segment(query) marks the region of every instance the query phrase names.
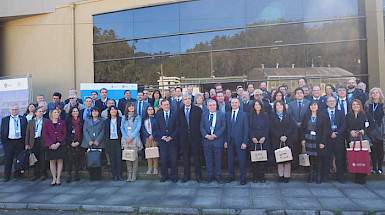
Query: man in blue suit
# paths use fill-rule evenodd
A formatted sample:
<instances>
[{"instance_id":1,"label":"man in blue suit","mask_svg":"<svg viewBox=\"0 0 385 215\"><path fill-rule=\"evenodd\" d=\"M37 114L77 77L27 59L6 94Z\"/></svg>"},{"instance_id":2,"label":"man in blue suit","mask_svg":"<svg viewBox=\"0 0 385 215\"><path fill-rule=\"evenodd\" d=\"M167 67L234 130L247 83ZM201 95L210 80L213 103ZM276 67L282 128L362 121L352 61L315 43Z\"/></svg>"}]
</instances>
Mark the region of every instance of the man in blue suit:
<instances>
[{"instance_id":1,"label":"man in blue suit","mask_svg":"<svg viewBox=\"0 0 385 215\"><path fill-rule=\"evenodd\" d=\"M220 185L224 182L221 178L221 158L224 140L224 133L226 126L225 115L221 112L216 110L217 108L216 101L212 100L208 100L207 105L209 112L203 112L202 117L200 124L200 128L203 139L203 147L206 163L207 179L206 183L211 183L215 178ZM214 177L213 166L215 161L215 175Z\"/></svg>"},{"instance_id":2,"label":"man in blue suit","mask_svg":"<svg viewBox=\"0 0 385 215\"><path fill-rule=\"evenodd\" d=\"M317 86L313 86L312 91L312 96L310 101L316 101L318 104L319 110L322 111L326 110L327 108L327 103L326 105L327 97L322 97L321 94L321 90L320 86L316 85Z\"/></svg>"},{"instance_id":3,"label":"man in blue suit","mask_svg":"<svg viewBox=\"0 0 385 215\"><path fill-rule=\"evenodd\" d=\"M182 88L180 87L176 87L175 90L175 95L176 95L175 99L172 100L170 104L171 106L171 110L176 113L178 112L179 108L181 108L183 106L182 97Z\"/></svg>"},{"instance_id":4,"label":"man in blue suit","mask_svg":"<svg viewBox=\"0 0 385 215\"><path fill-rule=\"evenodd\" d=\"M331 151L334 153L336 160L336 165L337 169L336 176L337 181L341 183L345 183L343 176L344 175L345 163L346 158L345 157L345 143L344 145L345 138L345 134L346 122L344 113L336 108L336 99L333 97L328 97L327 102L328 108L324 112L329 118L326 124L326 142L330 143L331 147ZM323 177L323 182L328 182L328 177L327 175Z\"/></svg>"},{"instance_id":5,"label":"man in blue suit","mask_svg":"<svg viewBox=\"0 0 385 215\"><path fill-rule=\"evenodd\" d=\"M167 165L170 161L171 167L171 178L173 183L177 183L177 176L178 172L177 165L177 136L179 129L176 113L172 112L170 109L170 104L168 100L162 100L161 103L162 110L157 112L155 116L156 120L153 131L155 139L159 144L161 163L161 178L160 182L165 182L168 177L168 170Z\"/></svg>"},{"instance_id":6,"label":"man in blue suit","mask_svg":"<svg viewBox=\"0 0 385 215\"><path fill-rule=\"evenodd\" d=\"M237 151L238 158L241 174L241 185L246 185L246 177L247 173L246 168L246 151L248 140L248 130L249 132L248 123L248 115L244 112L239 109L240 105L240 100L237 98L232 98L231 103L232 111L226 112L226 133L224 146L228 151L228 167L230 175L225 182L229 183L234 180L234 151Z\"/></svg>"},{"instance_id":7,"label":"man in blue suit","mask_svg":"<svg viewBox=\"0 0 385 215\"><path fill-rule=\"evenodd\" d=\"M135 109L137 114L141 116L142 120L144 116L147 109L147 108L150 104L144 100L144 96L143 92L138 92L137 94L137 98L138 100L134 102Z\"/></svg>"}]
</instances>

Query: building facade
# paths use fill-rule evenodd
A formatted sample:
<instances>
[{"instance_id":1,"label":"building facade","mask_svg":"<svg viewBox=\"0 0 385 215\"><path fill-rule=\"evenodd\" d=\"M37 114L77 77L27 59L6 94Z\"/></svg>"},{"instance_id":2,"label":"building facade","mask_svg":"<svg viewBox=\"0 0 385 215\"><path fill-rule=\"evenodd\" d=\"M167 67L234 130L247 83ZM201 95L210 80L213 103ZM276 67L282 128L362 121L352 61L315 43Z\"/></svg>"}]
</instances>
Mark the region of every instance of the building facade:
<instances>
[{"instance_id":1,"label":"building facade","mask_svg":"<svg viewBox=\"0 0 385 215\"><path fill-rule=\"evenodd\" d=\"M48 6L41 0L42 6L28 7L28 0L23 7L12 7L13 1L6 1L4 7L9 10L0 10L0 76L9 76L32 73L32 82L34 94L44 93L49 97L55 90L65 94L72 87L79 88L80 83L105 82L116 82L137 83L141 85L158 85L161 76L176 77L187 80L202 79L221 80L225 77L246 77L246 81L254 81L251 72L257 68L294 68L324 67L340 68L354 74L359 80L368 81L369 87L379 86L385 90L384 12L384 0L200 0L196 1L184 0L132 0L128 1L110 0L88 0L71 2L63 0L52 1Z\"/></svg>"}]
</instances>

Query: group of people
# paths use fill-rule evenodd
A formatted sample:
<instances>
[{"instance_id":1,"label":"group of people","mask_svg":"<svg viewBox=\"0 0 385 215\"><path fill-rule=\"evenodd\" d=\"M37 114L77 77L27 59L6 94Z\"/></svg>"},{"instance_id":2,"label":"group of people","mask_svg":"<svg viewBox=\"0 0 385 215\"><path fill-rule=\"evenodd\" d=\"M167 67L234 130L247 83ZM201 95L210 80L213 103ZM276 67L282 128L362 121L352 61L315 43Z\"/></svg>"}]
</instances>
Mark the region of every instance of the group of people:
<instances>
[{"instance_id":1,"label":"group of people","mask_svg":"<svg viewBox=\"0 0 385 215\"><path fill-rule=\"evenodd\" d=\"M110 166L113 180L123 180L122 167L122 150L126 149L135 151L135 161L126 160L127 174L127 181L134 182L137 177L139 155L144 154L144 148L158 147L160 157L147 159L148 167L146 174L159 174L158 163L160 158L160 183L169 179L176 184L178 180L177 160L183 155L184 171L182 183L191 180L190 157L194 158L195 179L199 183L203 182L202 175L202 166L206 167L207 177L204 182L231 183L235 178L235 161L239 166L241 186L246 184L247 167L250 163L254 182L265 182L264 175L268 166L277 167L278 182L289 183L292 169L299 166L299 155L305 152L310 158L308 182L328 182L330 171L335 171L335 179L341 183L345 183L344 174L346 167L346 149L351 141L360 138L370 141L373 174L382 174L382 162L384 158L383 138L374 138L367 134L376 126L384 129L385 115L384 97L381 88L372 88L368 94L364 83L357 84L355 80L349 80L347 87L340 83L335 89L331 84L325 87L326 95L322 96L321 86L313 86L310 91L305 78L300 78L292 97L287 86L283 85L276 90L268 91L266 83L262 82L257 90L251 82L245 91L242 86L238 86L234 95L230 89L224 90L221 84L216 84L214 88L204 93L193 93L193 86L187 86L185 95L181 87L173 87L165 91L164 98L159 90L155 90L150 99L148 89L137 93L137 99L131 97L131 91L127 90L117 104L107 96L108 89L103 88L83 100L77 97L76 89L70 89L68 99L63 102L60 93L53 93L53 101L47 104L43 95L37 95L37 104L30 104L24 115L19 115L19 107L15 105L10 106L10 116L2 118L1 131L1 140L4 147L5 157L4 181L10 181L13 160L24 148L34 153L39 161L33 166L34 172L33 180L47 178L48 161L52 176L51 186L60 186L64 160L68 171L67 183L79 179L79 169L86 149L103 149ZM289 147L293 154L293 161L275 163L274 151L285 146ZM250 151L266 150L268 159L264 161L250 162ZM101 167L88 168L91 181L101 180ZM230 175L224 180L221 176L222 167L225 161ZM355 183L366 183L366 174L356 174ZM22 178L21 171L15 171L15 178ZM72 167L76 172L72 178Z\"/></svg>"}]
</instances>

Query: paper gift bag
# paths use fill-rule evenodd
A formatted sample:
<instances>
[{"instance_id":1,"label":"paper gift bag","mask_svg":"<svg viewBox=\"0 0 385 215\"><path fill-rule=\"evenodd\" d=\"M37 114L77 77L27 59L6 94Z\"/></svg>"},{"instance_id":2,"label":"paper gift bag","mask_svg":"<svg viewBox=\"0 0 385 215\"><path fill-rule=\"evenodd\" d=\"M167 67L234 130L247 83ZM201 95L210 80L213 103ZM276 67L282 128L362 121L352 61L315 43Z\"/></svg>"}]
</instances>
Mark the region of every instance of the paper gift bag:
<instances>
[{"instance_id":1,"label":"paper gift bag","mask_svg":"<svg viewBox=\"0 0 385 215\"><path fill-rule=\"evenodd\" d=\"M302 147L302 151L300 155L299 156L299 164L300 166L304 166L305 167L310 166L310 159L309 155L307 155L306 151L306 147Z\"/></svg>"},{"instance_id":2,"label":"paper gift bag","mask_svg":"<svg viewBox=\"0 0 385 215\"><path fill-rule=\"evenodd\" d=\"M371 148L368 140L362 140L362 148L366 149L370 152L369 153L371 152ZM353 145L355 142L355 148L360 148L360 142L355 141L351 141L349 144L351 149L352 147L353 149Z\"/></svg>"},{"instance_id":3,"label":"paper gift bag","mask_svg":"<svg viewBox=\"0 0 385 215\"><path fill-rule=\"evenodd\" d=\"M135 150L125 149L122 152L122 160L135 161L137 158Z\"/></svg>"},{"instance_id":4,"label":"paper gift bag","mask_svg":"<svg viewBox=\"0 0 385 215\"><path fill-rule=\"evenodd\" d=\"M277 164L278 163L279 163L293 160L292 153L291 149L287 146L282 147L274 151ZM281 147L281 144L280 145Z\"/></svg>"},{"instance_id":5,"label":"paper gift bag","mask_svg":"<svg viewBox=\"0 0 385 215\"><path fill-rule=\"evenodd\" d=\"M348 163L348 167L349 173L370 173L370 165L369 152L367 148L363 148L363 145L362 136L358 146L356 148L357 144L352 148L347 149Z\"/></svg>"},{"instance_id":6,"label":"paper gift bag","mask_svg":"<svg viewBox=\"0 0 385 215\"><path fill-rule=\"evenodd\" d=\"M32 166L38 161L34 153L31 153L29 156L29 165Z\"/></svg>"},{"instance_id":7,"label":"paper gift bag","mask_svg":"<svg viewBox=\"0 0 385 215\"><path fill-rule=\"evenodd\" d=\"M145 152L146 159L155 158L159 158L159 148L157 147L149 147L151 148L147 148L146 147Z\"/></svg>"},{"instance_id":8,"label":"paper gift bag","mask_svg":"<svg viewBox=\"0 0 385 215\"><path fill-rule=\"evenodd\" d=\"M261 146L261 150L257 150L256 147L257 144L255 144L255 149L254 151L250 151L250 153L251 161L254 162L267 161L267 151L262 149L262 143Z\"/></svg>"}]
</instances>

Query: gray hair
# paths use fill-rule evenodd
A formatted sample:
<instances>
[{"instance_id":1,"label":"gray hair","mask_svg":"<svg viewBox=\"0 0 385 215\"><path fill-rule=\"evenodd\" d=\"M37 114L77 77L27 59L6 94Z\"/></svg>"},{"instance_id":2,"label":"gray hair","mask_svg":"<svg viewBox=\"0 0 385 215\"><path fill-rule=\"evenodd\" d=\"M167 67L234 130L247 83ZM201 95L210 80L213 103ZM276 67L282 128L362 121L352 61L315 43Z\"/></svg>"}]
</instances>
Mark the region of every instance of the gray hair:
<instances>
[{"instance_id":1,"label":"gray hair","mask_svg":"<svg viewBox=\"0 0 385 215\"><path fill-rule=\"evenodd\" d=\"M216 103L214 104L218 103L214 100L210 99L207 100L207 105L210 103Z\"/></svg>"},{"instance_id":2,"label":"gray hair","mask_svg":"<svg viewBox=\"0 0 385 215\"><path fill-rule=\"evenodd\" d=\"M262 93L264 92L260 89L255 89L257 90L254 90L253 94L255 95L257 92Z\"/></svg>"},{"instance_id":3,"label":"gray hair","mask_svg":"<svg viewBox=\"0 0 385 215\"><path fill-rule=\"evenodd\" d=\"M192 98L190 94L183 94L182 99L186 98L184 97L188 97Z\"/></svg>"},{"instance_id":4,"label":"gray hair","mask_svg":"<svg viewBox=\"0 0 385 215\"><path fill-rule=\"evenodd\" d=\"M366 89L366 84L363 82L359 82L358 85L363 85Z\"/></svg>"},{"instance_id":5,"label":"gray hair","mask_svg":"<svg viewBox=\"0 0 385 215\"><path fill-rule=\"evenodd\" d=\"M72 97L77 98L77 94L69 94L69 97L74 96Z\"/></svg>"},{"instance_id":6,"label":"gray hair","mask_svg":"<svg viewBox=\"0 0 385 215\"><path fill-rule=\"evenodd\" d=\"M13 104L10 106L10 110L12 107L17 107L17 109L20 109L18 104Z\"/></svg>"},{"instance_id":7,"label":"gray hair","mask_svg":"<svg viewBox=\"0 0 385 215\"><path fill-rule=\"evenodd\" d=\"M47 106L47 102L43 101L41 102L39 102L38 105L39 107L43 105Z\"/></svg>"}]
</instances>

